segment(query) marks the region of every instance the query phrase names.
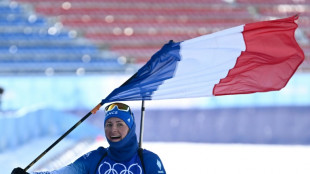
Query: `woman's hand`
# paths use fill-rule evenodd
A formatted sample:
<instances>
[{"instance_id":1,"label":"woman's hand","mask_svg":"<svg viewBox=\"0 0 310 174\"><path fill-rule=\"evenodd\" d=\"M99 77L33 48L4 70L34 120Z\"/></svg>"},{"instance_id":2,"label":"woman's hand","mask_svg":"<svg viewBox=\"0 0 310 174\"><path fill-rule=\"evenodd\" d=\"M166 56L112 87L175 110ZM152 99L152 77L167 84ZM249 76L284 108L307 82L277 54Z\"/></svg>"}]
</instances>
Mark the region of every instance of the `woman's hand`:
<instances>
[{"instance_id":1,"label":"woman's hand","mask_svg":"<svg viewBox=\"0 0 310 174\"><path fill-rule=\"evenodd\" d=\"M14 169L13 170L11 174L30 174L28 173L21 168L19 167Z\"/></svg>"}]
</instances>

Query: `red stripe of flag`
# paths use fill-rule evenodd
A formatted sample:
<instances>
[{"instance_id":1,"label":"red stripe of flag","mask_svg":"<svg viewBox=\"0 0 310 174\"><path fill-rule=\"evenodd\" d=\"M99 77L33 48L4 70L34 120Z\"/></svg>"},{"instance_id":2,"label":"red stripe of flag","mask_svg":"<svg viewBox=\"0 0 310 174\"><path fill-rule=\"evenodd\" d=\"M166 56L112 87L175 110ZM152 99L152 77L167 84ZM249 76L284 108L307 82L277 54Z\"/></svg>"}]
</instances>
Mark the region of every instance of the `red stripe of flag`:
<instances>
[{"instance_id":1,"label":"red stripe of flag","mask_svg":"<svg viewBox=\"0 0 310 174\"><path fill-rule=\"evenodd\" d=\"M214 86L213 95L245 94L248 93L272 91L275 90L279 90L285 86L298 67L304 60L304 53L296 41L294 36L297 25L295 21L299 16L295 16L283 19L246 24L244 27L243 35L246 47L246 49L238 58L235 67L230 70L227 76Z\"/></svg>"}]
</instances>

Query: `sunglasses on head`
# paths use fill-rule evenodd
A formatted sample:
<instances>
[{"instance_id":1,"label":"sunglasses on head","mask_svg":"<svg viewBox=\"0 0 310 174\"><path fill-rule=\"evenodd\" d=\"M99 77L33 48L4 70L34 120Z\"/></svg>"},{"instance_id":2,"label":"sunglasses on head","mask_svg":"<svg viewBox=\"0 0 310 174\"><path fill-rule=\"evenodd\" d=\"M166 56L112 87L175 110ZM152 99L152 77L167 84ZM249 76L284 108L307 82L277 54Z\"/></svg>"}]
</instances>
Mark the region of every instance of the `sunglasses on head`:
<instances>
[{"instance_id":1,"label":"sunglasses on head","mask_svg":"<svg viewBox=\"0 0 310 174\"><path fill-rule=\"evenodd\" d=\"M113 103L105 107L105 112L106 112L113 110L116 106L118 109L119 110L129 112L131 113L130 107L128 105L121 103Z\"/></svg>"}]
</instances>

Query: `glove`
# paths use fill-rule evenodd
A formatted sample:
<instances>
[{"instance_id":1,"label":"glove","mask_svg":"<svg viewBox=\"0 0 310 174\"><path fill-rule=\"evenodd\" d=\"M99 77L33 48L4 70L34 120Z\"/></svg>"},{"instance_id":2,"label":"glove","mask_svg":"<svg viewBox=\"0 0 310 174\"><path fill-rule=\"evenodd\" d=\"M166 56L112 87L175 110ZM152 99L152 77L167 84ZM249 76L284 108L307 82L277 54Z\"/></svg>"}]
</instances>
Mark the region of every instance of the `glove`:
<instances>
[{"instance_id":1,"label":"glove","mask_svg":"<svg viewBox=\"0 0 310 174\"><path fill-rule=\"evenodd\" d=\"M21 168L19 167L14 169L13 170L11 174L30 174L28 173Z\"/></svg>"}]
</instances>

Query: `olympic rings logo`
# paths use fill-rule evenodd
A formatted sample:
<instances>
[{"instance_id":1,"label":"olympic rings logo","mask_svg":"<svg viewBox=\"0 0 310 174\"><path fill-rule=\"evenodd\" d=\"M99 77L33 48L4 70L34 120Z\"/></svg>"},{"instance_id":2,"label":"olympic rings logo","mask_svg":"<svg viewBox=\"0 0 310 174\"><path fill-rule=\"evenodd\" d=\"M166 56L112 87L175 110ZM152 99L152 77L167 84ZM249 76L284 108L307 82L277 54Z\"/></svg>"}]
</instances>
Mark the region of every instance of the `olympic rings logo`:
<instances>
[{"instance_id":1,"label":"olympic rings logo","mask_svg":"<svg viewBox=\"0 0 310 174\"><path fill-rule=\"evenodd\" d=\"M133 164L128 167L128 170L127 168L124 164L120 163L116 163L111 166L111 164L105 161L104 163L99 166L98 170L99 174L101 174L101 168L103 165L107 165L109 169L104 172L104 174L133 174L135 173L132 171L131 171L134 166L138 167L139 172L137 173L142 174L142 169L138 164L138 163ZM119 173L118 172L115 168L118 166L120 166L121 170L120 172L119 170Z\"/></svg>"}]
</instances>

